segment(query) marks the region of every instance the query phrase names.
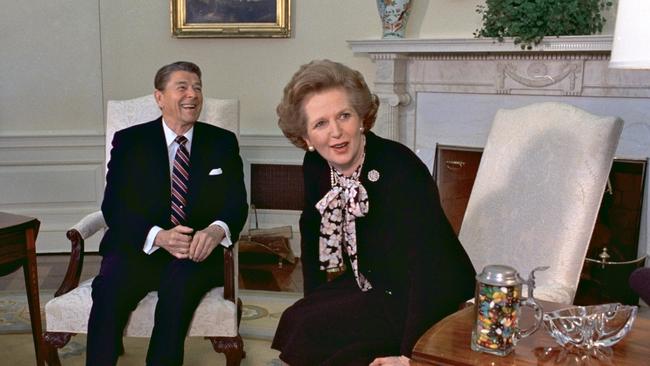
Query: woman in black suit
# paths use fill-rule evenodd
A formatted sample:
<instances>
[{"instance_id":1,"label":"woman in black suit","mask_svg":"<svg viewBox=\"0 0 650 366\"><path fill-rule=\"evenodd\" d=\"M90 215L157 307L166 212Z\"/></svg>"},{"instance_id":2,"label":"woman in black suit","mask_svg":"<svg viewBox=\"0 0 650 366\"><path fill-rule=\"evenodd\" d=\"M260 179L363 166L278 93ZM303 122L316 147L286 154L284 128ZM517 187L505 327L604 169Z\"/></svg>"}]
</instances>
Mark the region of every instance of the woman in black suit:
<instances>
[{"instance_id":1,"label":"woman in black suit","mask_svg":"<svg viewBox=\"0 0 650 366\"><path fill-rule=\"evenodd\" d=\"M291 366L308 365L360 365L407 364L415 342L434 323L456 310L461 302L472 297L475 273L468 257L456 237L440 206L436 185L427 168L410 149L396 142L382 138L369 131L374 124L379 102L377 97L370 92L361 74L339 63L323 60L303 65L284 89L283 99L277 108L281 130L296 146L307 150L304 160L305 205L300 222L305 297L284 311L271 347L281 351L280 358Z\"/></svg>"}]
</instances>

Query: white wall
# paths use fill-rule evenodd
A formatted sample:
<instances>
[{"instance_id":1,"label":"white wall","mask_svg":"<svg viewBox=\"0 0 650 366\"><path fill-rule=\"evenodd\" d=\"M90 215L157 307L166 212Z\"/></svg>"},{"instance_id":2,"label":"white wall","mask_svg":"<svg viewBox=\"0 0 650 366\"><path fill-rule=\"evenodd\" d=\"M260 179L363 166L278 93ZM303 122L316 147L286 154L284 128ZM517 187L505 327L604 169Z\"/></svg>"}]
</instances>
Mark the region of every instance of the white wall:
<instances>
[{"instance_id":1,"label":"white wall","mask_svg":"<svg viewBox=\"0 0 650 366\"><path fill-rule=\"evenodd\" d=\"M328 58L342 62L360 70L373 83L374 67L368 57L353 54L345 41L349 39L371 39L380 37L380 25L375 2L370 0L294 0L292 8L292 39L175 39L170 37L168 4L159 0L137 1L115 0L101 2L101 31L104 93L106 98L123 98L146 93L151 89L151 75L159 65L179 59L189 59L199 64L204 70L204 83L207 94L228 97L238 97L241 101L241 134L279 134L274 111L284 85L301 64L317 58ZM434 15L426 19L433 5L468 11L460 17L470 24L462 26L462 21L453 23L456 28L449 31L459 36L471 36L477 16L469 5L476 1L447 1L430 3L421 0L416 2L410 36L417 36L419 28L436 23Z\"/></svg>"},{"instance_id":2,"label":"white wall","mask_svg":"<svg viewBox=\"0 0 650 366\"><path fill-rule=\"evenodd\" d=\"M193 60L203 68L206 93L213 96L240 98L242 107L241 120L241 134L258 134L279 135L274 110L284 85L299 65L317 58L328 58L343 62L361 71L372 85L374 78L374 65L366 56L353 54L345 41L352 39L376 39L380 37L380 24L374 0L292 0L292 37L288 39L175 39L170 36L169 0L53 0L44 2L20 1L5 2L0 17L0 50L0 135L41 134L65 134L82 131L102 131L103 107L108 99L132 98L152 91L152 74L163 64L180 59ZM408 38L469 38L480 25L480 16L474 11L481 0L413 0L414 4L407 30ZM612 20L606 24L604 33L611 33L614 25Z\"/></svg>"},{"instance_id":3,"label":"white wall","mask_svg":"<svg viewBox=\"0 0 650 366\"><path fill-rule=\"evenodd\" d=\"M5 1L0 16L0 183L0 210L35 216L42 222L38 245L39 252L65 250L67 246L63 233L76 220L100 206L103 181L103 148L104 110L107 100L131 98L152 92L152 76L161 65L180 59L194 61L203 68L206 96L240 99L241 114L242 153L246 162L271 161L300 163L301 152L287 145L276 124L275 109L284 85L301 64L317 58L327 58L342 62L361 71L372 87L376 68L367 56L353 54L345 40L378 39L381 33L375 0L292 0L292 37L288 39L177 39L170 36L170 0L52 0L47 1ZM481 0L416 0L407 30L407 38L469 38L480 24L480 17L474 10Z\"/></svg>"},{"instance_id":4,"label":"white wall","mask_svg":"<svg viewBox=\"0 0 650 366\"><path fill-rule=\"evenodd\" d=\"M0 18L0 122L0 136L17 135L48 134L58 131L88 129L101 131L102 112L102 78L101 71L99 14L97 1L77 0L42 1L19 1L3 2Z\"/></svg>"},{"instance_id":5,"label":"white wall","mask_svg":"<svg viewBox=\"0 0 650 366\"><path fill-rule=\"evenodd\" d=\"M345 41L351 39L375 39L380 37L380 25L375 2L371 0L294 0L292 6L292 37L287 39L174 39L170 34L169 0L53 0L45 2L6 2L0 15L2 57L0 61L0 135L33 134L67 134L73 131L102 131L102 107L108 99L129 98L151 92L153 72L161 65L179 59L193 60L204 69L206 93L215 96L240 98L242 106L241 125L243 134L263 134L278 135L274 110L284 85L299 65L317 58L328 58L343 62L362 71L372 86L374 67L368 57L353 54ZM474 10L477 0L416 0L407 32L408 37L470 37L480 20Z\"/></svg>"}]
</instances>

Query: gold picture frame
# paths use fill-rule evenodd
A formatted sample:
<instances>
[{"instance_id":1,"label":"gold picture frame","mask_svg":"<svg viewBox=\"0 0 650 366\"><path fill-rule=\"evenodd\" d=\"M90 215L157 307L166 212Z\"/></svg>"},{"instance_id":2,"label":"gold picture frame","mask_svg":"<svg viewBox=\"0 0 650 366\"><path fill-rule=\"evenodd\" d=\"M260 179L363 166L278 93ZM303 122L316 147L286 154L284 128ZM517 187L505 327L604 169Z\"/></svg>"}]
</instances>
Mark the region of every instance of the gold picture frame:
<instances>
[{"instance_id":1,"label":"gold picture frame","mask_svg":"<svg viewBox=\"0 0 650 366\"><path fill-rule=\"evenodd\" d=\"M172 36L180 38L209 38L213 37L230 38L289 38L291 34L290 19L290 0L171 0L171 18Z\"/></svg>"}]
</instances>

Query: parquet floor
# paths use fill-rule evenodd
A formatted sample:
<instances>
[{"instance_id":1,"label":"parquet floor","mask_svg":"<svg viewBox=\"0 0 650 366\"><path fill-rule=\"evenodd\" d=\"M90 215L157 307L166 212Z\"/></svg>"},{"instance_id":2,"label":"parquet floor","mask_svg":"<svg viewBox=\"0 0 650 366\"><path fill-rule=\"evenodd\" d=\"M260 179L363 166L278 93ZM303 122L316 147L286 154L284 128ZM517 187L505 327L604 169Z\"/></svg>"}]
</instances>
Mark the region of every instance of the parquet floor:
<instances>
[{"instance_id":1,"label":"parquet floor","mask_svg":"<svg viewBox=\"0 0 650 366\"><path fill-rule=\"evenodd\" d=\"M260 255L249 255L249 253L240 253L239 270L240 268L239 285L242 289L277 291L286 291L301 292L303 288L301 266L299 261L295 264L284 262L280 267L275 257ZM61 283L66 273L69 256L64 254L46 254L37 256L39 289L55 291ZM6 276L0 277L0 291L24 290L24 279L23 270L20 269ZM82 281L96 275L100 269L101 257L97 254L86 254L81 279Z\"/></svg>"}]
</instances>

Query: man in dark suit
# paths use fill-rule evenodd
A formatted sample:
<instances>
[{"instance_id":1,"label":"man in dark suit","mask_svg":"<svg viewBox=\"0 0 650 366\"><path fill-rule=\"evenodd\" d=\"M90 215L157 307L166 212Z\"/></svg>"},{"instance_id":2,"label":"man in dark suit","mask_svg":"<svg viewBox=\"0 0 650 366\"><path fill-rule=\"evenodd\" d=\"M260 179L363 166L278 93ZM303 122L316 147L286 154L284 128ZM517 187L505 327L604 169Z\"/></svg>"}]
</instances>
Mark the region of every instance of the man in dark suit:
<instances>
[{"instance_id":1,"label":"man in dark suit","mask_svg":"<svg viewBox=\"0 0 650 366\"><path fill-rule=\"evenodd\" d=\"M147 355L147 365L182 365L184 340L194 312L204 294L212 288L223 284L223 246L230 246L238 237L247 217L247 206L242 164L235 135L229 131L197 121L203 102L200 67L188 62L176 62L160 68L155 77L155 98L163 114L155 120L118 131L113 138L102 211L108 227L100 245L100 253L103 257L100 272L92 284L93 304L88 325L87 365L115 365L122 350L121 338L130 313L149 291L158 291L155 321Z\"/></svg>"}]
</instances>

